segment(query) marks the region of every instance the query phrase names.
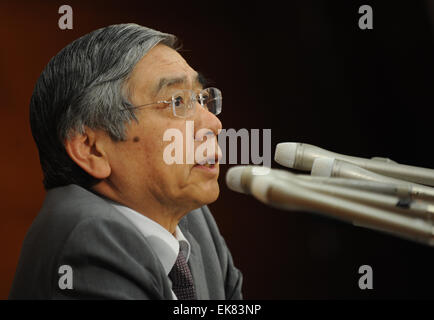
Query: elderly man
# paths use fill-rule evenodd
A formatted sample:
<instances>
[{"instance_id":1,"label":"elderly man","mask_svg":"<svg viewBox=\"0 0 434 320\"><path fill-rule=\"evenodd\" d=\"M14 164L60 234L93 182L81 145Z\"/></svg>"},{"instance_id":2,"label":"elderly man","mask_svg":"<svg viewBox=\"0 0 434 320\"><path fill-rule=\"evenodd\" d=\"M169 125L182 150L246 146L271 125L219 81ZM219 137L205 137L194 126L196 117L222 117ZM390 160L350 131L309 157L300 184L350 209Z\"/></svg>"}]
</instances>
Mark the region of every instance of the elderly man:
<instances>
[{"instance_id":1,"label":"elderly man","mask_svg":"<svg viewBox=\"0 0 434 320\"><path fill-rule=\"evenodd\" d=\"M169 142L162 138L167 128L182 131L184 161L189 154L187 141L194 141L194 150L204 140L217 135L222 125L216 116L221 110L222 95L217 88L206 88L202 77L188 65L175 48L176 37L134 24L110 25L90 33L71 43L51 59L38 80L30 104L30 118L32 133L38 148L47 194L42 208L26 236L10 295L13 299L241 299L242 275L234 266L231 255L206 204L213 202L218 198L219 151L205 155L206 162L168 164L163 153ZM186 130L186 121L194 121L194 131Z\"/></svg>"}]
</instances>

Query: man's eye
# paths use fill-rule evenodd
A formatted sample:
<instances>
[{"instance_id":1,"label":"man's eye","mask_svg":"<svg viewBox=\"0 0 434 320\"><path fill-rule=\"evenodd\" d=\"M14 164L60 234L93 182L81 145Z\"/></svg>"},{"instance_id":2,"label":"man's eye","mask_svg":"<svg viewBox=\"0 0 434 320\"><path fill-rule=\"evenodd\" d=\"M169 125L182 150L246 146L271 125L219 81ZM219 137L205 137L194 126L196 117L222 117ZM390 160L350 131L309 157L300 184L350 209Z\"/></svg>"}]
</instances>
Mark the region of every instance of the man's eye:
<instances>
[{"instance_id":1,"label":"man's eye","mask_svg":"<svg viewBox=\"0 0 434 320\"><path fill-rule=\"evenodd\" d=\"M179 97L175 97L174 100L174 105L177 107L181 106L184 103L183 98L182 96L177 96Z\"/></svg>"}]
</instances>

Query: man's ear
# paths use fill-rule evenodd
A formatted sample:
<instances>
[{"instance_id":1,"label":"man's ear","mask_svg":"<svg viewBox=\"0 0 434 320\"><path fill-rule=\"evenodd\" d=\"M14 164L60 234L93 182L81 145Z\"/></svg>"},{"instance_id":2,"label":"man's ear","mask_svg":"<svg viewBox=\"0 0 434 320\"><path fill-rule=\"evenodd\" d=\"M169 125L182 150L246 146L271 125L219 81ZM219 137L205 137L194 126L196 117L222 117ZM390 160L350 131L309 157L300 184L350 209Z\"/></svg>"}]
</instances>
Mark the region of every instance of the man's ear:
<instances>
[{"instance_id":1,"label":"man's ear","mask_svg":"<svg viewBox=\"0 0 434 320\"><path fill-rule=\"evenodd\" d=\"M105 142L107 141L107 137L103 137L104 133L95 131L86 127L84 134L77 133L73 136L65 141L64 145L67 152L71 159L85 171L92 176L98 179L106 179L111 173L111 167L107 155L106 150L104 150Z\"/></svg>"}]
</instances>

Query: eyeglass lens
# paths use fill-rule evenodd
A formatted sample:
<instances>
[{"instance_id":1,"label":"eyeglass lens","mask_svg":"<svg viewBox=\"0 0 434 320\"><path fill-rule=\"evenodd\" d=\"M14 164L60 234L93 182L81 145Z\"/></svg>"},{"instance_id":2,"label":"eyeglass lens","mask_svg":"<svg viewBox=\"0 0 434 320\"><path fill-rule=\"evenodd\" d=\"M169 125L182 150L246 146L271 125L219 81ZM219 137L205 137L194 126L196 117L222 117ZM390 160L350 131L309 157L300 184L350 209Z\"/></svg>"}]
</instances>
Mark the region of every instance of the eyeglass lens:
<instances>
[{"instance_id":1,"label":"eyeglass lens","mask_svg":"<svg viewBox=\"0 0 434 320\"><path fill-rule=\"evenodd\" d=\"M180 117L185 117L192 114L194 112L195 104L196 101L213 114L217 115L221 113L222 105L222 98L221 91L216 88L207 88L202 91L197 95L193 92L189 90L181 90L172 95L172 103L173 107L174 115Z\"/></svg>"}]
</instances>

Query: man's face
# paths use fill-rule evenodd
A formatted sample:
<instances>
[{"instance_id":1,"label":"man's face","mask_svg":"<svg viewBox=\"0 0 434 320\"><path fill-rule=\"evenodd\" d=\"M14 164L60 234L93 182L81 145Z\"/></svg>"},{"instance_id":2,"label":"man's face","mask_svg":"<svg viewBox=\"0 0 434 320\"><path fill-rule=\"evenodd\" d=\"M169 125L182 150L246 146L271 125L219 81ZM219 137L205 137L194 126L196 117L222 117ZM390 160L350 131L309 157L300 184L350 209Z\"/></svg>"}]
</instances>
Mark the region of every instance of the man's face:
<instances>
[{"instance_id":1,"label":"man's face","mask_svg":"<svg viewBox=\"0 0 434 320\"><path fill-rule=\"evenodd\" d=\"M218 179L219 167L218 163L212 168L195 164L186 163L186 147L187 139L193 142L194 136L186 137L186 121L194 121L194 133L196 137L199 130L205 128L217 135L222 126L217 117L197 104L195 114L188 118L178 118L173 115L171 104L154 104L135 110L138 122L132 121L127 130L127 140L123 142L113 142L108 151L108 156L112 170L109 178L121 194L121 198L130 204L140 206L141 202L151 197L164 205L180 208L195 208L215 201L219 193ZM182 89L190 89L197 93L202 89L202 85L199 81L198 75L176 51L164 45L157 45L142 58L135 67L128 81L128 86L130 93L130 101L134 106L138 106L163 100L170 101L173 93ZM183 164L166 164L163 157L164 150L172 141L162 141L166 129L178 129L183 134ZM216 148L212 155L207 153L207 157L216 157L221 153L215 138ZM203 142L194 141L194 150Z\"/></svg>"}]
</instances>

